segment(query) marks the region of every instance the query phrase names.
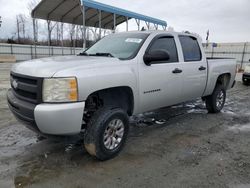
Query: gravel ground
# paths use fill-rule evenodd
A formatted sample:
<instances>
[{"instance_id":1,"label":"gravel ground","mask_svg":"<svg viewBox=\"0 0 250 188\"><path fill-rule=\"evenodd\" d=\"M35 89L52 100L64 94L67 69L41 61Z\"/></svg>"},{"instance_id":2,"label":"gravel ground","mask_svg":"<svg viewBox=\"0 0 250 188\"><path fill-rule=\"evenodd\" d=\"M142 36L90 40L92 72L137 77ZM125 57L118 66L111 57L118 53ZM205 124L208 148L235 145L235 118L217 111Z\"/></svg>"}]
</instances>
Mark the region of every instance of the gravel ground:
<instances>
[{"instance_id":1,"label":"gravel ground","mask_svg":"<svg viewBox=\"0 0 250 188\"><path fill-rule=\"evenodd\" d=\"M114 159L104 162L97 161L89 156L83 148L81 141L78 137L56 138L42 139L16 121L8 110L5 97L9 84L9 69L11 65L2 63L0 67L0 187L89 187L189 187L228 187L243 188L250 187L250 87L244 86L238 81L234 89L228 91L228 99L222 114L208 114L200 100L162 109L135 117L131 122L131 130L127 144L122 153ZM165 119L165 123L161 125L151 122L142 121L154 118L158 120ZM140 120L138 124L134 122Z\"/></svg>"}]
</instances>

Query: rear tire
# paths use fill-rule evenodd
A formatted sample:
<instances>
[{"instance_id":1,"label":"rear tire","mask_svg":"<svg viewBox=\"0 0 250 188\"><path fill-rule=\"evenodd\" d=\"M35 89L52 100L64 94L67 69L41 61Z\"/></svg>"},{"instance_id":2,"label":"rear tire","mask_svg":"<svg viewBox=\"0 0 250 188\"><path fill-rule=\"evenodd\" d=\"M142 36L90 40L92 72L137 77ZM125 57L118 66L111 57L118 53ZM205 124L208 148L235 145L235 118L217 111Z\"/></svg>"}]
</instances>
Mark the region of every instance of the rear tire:
<instances>
[{"instance_id":1,"label":"rear tire","mask_svg":"<svg viewBox=\"0 0 250 188\"><path fill-rule=\"evenodd\" d=\"M95 112L88 123L84 138L84 145L88 153L93 156L102 161L110 159L118 155L124 146L126 141L129 130L129 119L127 113L123 110L119 108L105 107Z\"/></svg>"},{"instance_id":2,"label":"rear tire","mask_svg":"<svg viewBox=\"0 0 250 188\"><path fill-rule=\"evenodd\" d=\"M250 82L243 80L242 79L243 85L244 85L248 86Z\"/></svg>"},{"instance_id":3,"label":"rear tire","mask_svg":"<svg viewBox=\"0 0 250 188\"><path fill-rule=\"evenodd\" d=\"M222 85L218 84L217 84L212 94L212 95L209 96L205 98L206 106L207 109L209 113L219 113L223 108L225 103L226 97L226 91L224 87Z\"/></svg>"}]
</instances>

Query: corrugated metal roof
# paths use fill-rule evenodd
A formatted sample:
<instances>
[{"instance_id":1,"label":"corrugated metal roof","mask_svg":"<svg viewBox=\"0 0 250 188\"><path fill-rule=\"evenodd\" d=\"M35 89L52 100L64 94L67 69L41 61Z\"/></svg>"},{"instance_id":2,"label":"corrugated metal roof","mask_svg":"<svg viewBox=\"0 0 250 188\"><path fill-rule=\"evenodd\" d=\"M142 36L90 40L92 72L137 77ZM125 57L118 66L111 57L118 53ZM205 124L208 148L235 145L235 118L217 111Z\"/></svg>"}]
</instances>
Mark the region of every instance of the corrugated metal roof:
<instances>
[{"instance_id":1,"label":"corrugated metal roof","mask_svg":"<svg viewBox=\"0 0 250 188\"><path fill-rule=\"evenodd\" d=\"M116 25L126 22L127 18L129 19L133 18L137 19L151 23L163 26L167 26L166 21L161 20L133 12L112 6L108 5L98 2L90 0L42 0L34 9L32 12L32 17L34 18L55 21L73 24L82 25L83 23L83 19L81 7L81 3L85 8L86 21L86 26L93 27L99 27L99 10L103 11L102 12L101 17L102 23L101 27L105 29L113 29L113 15L116 14Z\"/></svg>"}]
</instances>

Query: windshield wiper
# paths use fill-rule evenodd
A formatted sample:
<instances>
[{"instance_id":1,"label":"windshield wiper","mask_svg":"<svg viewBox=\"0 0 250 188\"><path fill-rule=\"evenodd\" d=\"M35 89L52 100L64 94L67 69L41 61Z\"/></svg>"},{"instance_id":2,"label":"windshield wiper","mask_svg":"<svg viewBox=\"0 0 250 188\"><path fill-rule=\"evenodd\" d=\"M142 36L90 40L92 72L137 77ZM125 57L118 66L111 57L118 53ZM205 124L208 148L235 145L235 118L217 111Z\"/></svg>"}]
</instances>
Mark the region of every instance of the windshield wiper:
<instances>
[{"instance_id":1,"label":"windshield wiper","mask_svg":"<svg viewBox=\"0 0 250 188\"><path fill-rule=\"evenodd\" d=\"M91 56L100 56L111 57L115 57L110 53L97 53L95 54L88 54Z\"/></svg>"},{"instance_id":2,"label":"windshield wiper","mask_svg":"<svg viewBox=\"0 0 250 188\"><path fill-rule=\"evenodd\" d=\"M82 52L77 55L79 56L88 56L90 55L85 52Z\"/></svg>"}]
</instances>

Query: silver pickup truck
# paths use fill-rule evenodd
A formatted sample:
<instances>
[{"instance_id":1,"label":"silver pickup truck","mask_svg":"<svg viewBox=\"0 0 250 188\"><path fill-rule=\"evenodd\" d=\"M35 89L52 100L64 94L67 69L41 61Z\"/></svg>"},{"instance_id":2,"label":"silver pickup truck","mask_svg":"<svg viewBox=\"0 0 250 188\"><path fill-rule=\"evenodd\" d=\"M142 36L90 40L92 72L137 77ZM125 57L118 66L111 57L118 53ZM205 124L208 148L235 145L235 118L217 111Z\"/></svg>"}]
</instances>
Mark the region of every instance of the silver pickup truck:
<instances>
[{"instance_id":1,"label":"silver pickup truck","mask_svg":"<svg viewBox=\"0 0 250 188\"><path fill-rule=\"evenodd\" d=\"M160 31L144 31L142 32L130 32L114 34L108 36L99 41L91 47L77 56L53 57L18 63L13 66L11 72L11 87L7 94L9 108L18 119L30 128L46 135L68 135L84 133L84 145L88 153L100 160L107 160L117 155L124 146L129 130L129 116L195 99L200 97L205 101L208 112L213 113L219 113L224 105L226 97L226 90L234 86L236 73L236 61L232 59L207 59L203 49L201 40L194 35L187 33L183 33Z\"/></svg>"}]
</instances>

